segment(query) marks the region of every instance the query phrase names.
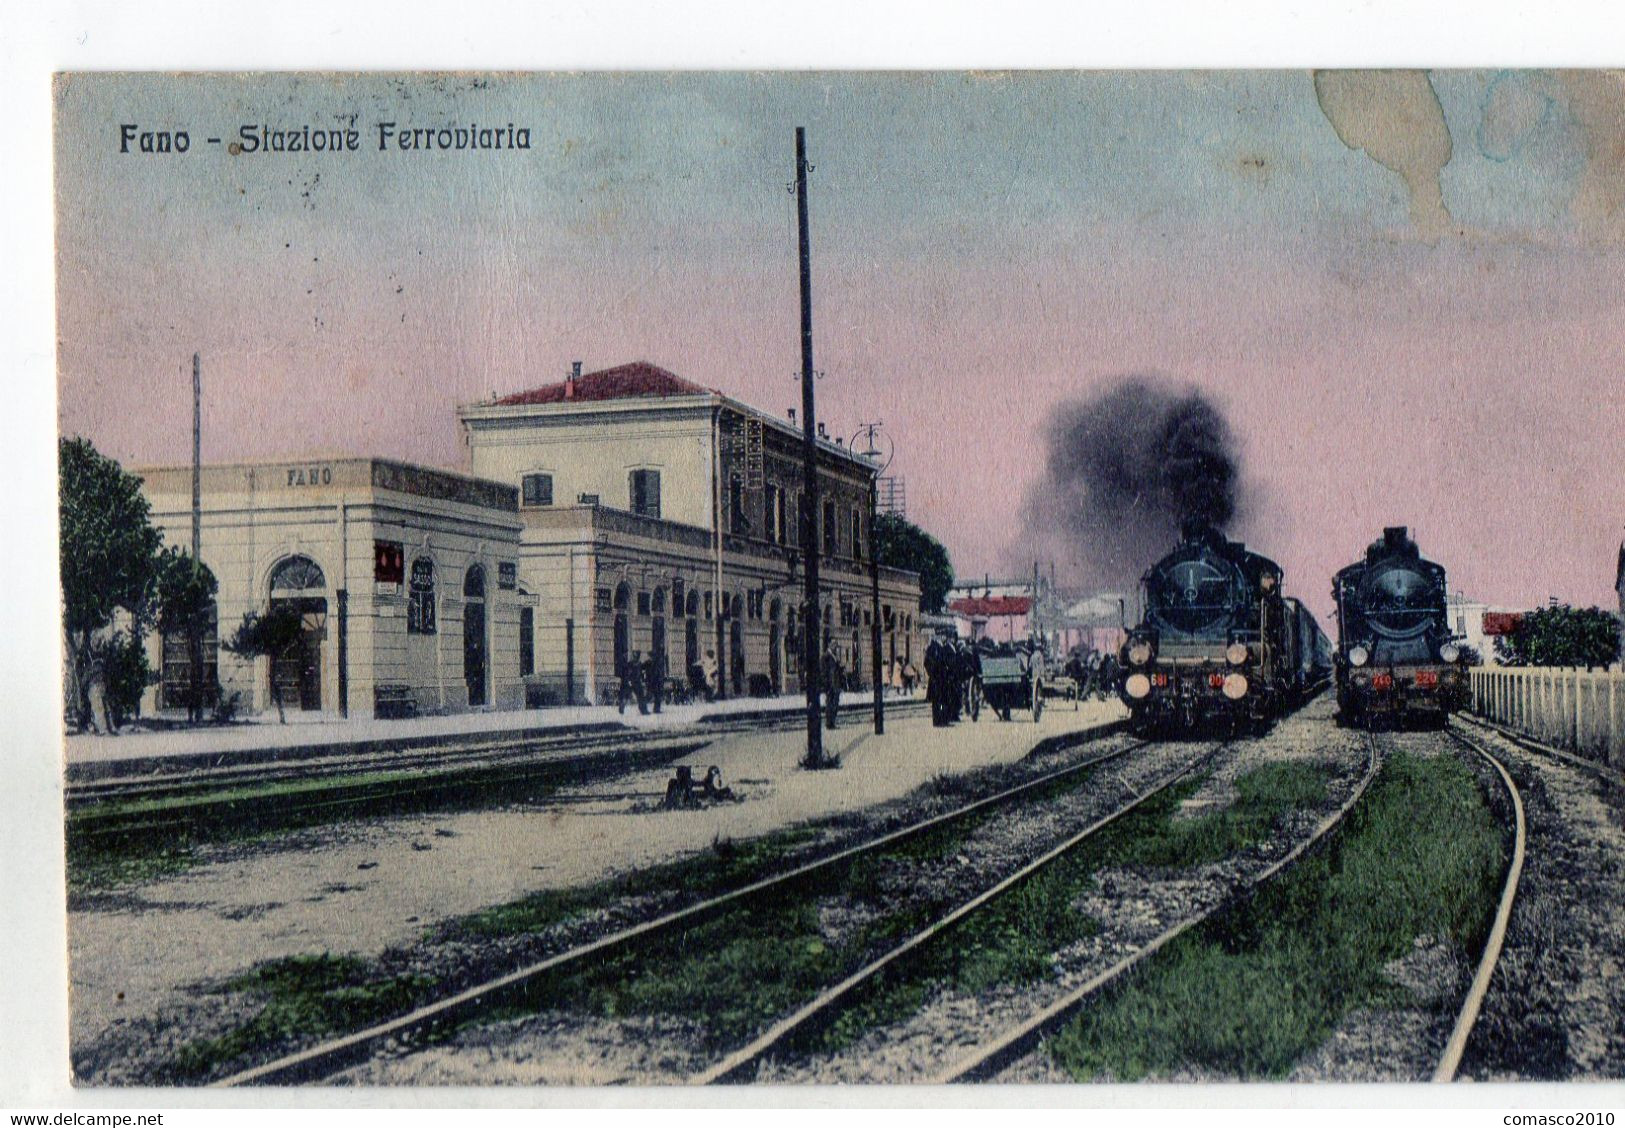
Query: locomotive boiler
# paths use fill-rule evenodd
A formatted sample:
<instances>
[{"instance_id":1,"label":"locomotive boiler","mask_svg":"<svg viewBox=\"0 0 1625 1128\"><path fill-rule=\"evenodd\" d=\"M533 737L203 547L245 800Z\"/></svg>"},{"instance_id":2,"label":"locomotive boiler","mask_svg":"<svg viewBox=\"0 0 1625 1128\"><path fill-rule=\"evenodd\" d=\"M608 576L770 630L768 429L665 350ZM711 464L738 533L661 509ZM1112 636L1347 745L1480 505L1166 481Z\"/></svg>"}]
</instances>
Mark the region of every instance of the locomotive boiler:
<instances>
[{"instance_id":1,"label":"locomotive boiler","mask_svg":"<svg viewBox=\"0 0 1625 1128\"><path fill-rule=\"evenodd\" d=\"M1219 725L1234 731L1261 725L1318 688L1329 676L1330 643L1310 612L1298 601L1282 594L1282 570L1275 562L1230 540L1205 523L1187 522L1179 544L1142 576L1143 617L1120 648L1120 697L1131 710L1131 724L1137 731L1167 731Z\"/></svg>"},{"instance_id":2,"label":"locomotive boiler","mask_svg":"<svg viewBox=\"0 0 1625 1128\"><path fill-rule=\"evenodd\" d=\"M1340 715L1346 722L1366 724L1381 720L1398 722L1421 720L1442 724L1450 713L1463 707L1468 700L1467 654L1450 631L1446 605L1446 573L1444 567L1423 558L1405 526L1384 528L1382 537L1368 547L1364 558L1337 572L1333 590L1339 617L1339 641L1335 660Z\"/></svg>"}]
</instances>

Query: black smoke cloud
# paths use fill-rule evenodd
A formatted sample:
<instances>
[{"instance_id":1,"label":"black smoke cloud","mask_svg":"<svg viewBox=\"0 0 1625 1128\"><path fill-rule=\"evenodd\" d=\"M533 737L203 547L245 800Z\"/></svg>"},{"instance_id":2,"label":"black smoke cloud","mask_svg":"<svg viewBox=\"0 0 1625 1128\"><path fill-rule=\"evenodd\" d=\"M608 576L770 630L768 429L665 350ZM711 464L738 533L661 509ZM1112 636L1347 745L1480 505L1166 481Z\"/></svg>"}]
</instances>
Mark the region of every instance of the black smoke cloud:
<instances>
[{"instance_id":1,"label":"black smoke cloud","mask_svg":"<svg viewBox=\"0 0 1625 1128\"><path fill-rule=\"evenodd\" d=\"M1053 412L1046 429L1045 473L1027 496L1024 509L1026 567L1034 560L1053 561L1069 582L1101 590L1131 591L1142 572L1176 543L1183 521L1197 517L1224 531L1243 514L1239 449L1222 411L1201 392L1152 374L1122 377L1093 398L1063 404Z\"/></svg>"}]
</instances>

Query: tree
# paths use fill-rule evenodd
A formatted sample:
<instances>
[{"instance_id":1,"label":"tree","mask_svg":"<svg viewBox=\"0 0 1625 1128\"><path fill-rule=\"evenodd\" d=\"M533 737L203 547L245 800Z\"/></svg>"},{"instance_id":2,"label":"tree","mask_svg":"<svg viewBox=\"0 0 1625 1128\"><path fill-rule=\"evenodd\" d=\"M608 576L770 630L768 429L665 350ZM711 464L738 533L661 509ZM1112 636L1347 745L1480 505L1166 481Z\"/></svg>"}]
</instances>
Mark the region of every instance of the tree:
<instances>
[{"instance_id":1,"label":"tree","mask_svg":"<svg viewBox=\"0 0 1625 1128\"><path fill-rule=\"evenodd\" d=\"M195 723L200 720L205 699L215 687L202 684L203 640L213 615L218 584L211 570L182 549L171 547L159 554L156 569L156 592L157 628L163 636L185 635L193 672L187 701L189 720Z\"/></svg>"},{"instance_id":2,"label":"tree","mask_svg":"<svg viewBox=\"0 0 1625 1128\"><path fill-rule=\"evenodd\" d=\"M70 723L80 730L93 724L90 697L91 681L110 672L101 665L114 639L105 637L119 611L127 613L130 624L128 645L138 643L148 615L161 538L149 522L150 506L140 492L141 479L127 473L116 462L100 454L87 439L59 440L60 569L63 593L63 624L67 661L67 712Z\"/></svg>"},{"instance_id":3,"label":"tree","mask_svg":"<svg viewBox=\"0 0 1625 1128\"><path fill-rule=\"evenodd\" d=\"M955 578L947 550L935 538L901 516L894 514L880 514L876 520L874 541L879 564L918 573L921 589L920 609L931 614L939 614Z\"/></svg>"},{"instance_id":4,"label":"tree","mask_svg":"<svg viewBox=\"0 0 1625 1128\"><path fill-rule=\"evenodd\" d=\"M252 660L264 656L274 661L287 657L299 643L303 627L303 616L291 606L273 603L263 615L253 611L246 613L240 625L230 638L221 642L223 648L239 657ZM281 723L285 723L285 714L279 683L273 672L271 683L272 695Z\"/></svg>"},{"instance_id":5,"label":"tree","mask_svg":"<svg viewBox=\"0 0 1625 1128\"><path fill-rule=\"evenodd\" d=\"M1524 614L1510 634L1497 636L1495 640L1496 652L1502 663L1510 666L1605 667L1620 656L1619 624L1616 615L1596 607L1577 609L1565 604L1541 608Z\"/></svg>"}]
</instances>

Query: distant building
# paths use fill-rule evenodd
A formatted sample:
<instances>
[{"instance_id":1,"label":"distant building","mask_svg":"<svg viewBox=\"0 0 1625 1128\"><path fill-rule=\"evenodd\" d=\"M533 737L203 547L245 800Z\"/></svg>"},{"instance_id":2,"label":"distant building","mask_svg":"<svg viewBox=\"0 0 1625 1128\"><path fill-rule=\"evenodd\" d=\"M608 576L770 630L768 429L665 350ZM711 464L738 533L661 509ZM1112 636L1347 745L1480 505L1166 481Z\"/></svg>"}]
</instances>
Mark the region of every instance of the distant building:
<instances>
[{"instance_id":1,"label":"distant building","mask_svg":"<svg viewBox=\"0 0 1625 1128\"><path fill-rule=\"evenodd\" d=\"M1474 649L1484 664L1495 664L1496 660L1493 644L1493 635L1486 633L1486 612L1491 611L1488 604L1471 599L1461 592L1447 594L1446 607L1449 626L1452 634L1457 640Z\"/></svg>"}]
</instances>

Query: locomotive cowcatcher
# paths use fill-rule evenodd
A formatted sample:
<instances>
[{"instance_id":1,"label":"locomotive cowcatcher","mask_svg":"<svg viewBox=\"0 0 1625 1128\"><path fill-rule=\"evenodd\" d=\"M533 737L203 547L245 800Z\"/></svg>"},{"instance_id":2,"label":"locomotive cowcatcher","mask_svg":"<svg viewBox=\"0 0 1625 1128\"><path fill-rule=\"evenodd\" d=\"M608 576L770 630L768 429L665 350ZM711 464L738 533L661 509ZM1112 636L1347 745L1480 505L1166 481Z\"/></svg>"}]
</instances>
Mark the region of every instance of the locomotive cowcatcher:
<instances>
[{"instance_id":1,"label":"locomotive cowcatcher","mask_svg":"<svg viewBox=\"0 0 1625 1128\"><path fill-rule=\"evenodd\" d=\"M1339 613L1339 643L1335 657L1340 717L1347 723L1368 724L1378 721L1423 720L1442 725L1449 714L1465 706L1469 698L1468 652L1458 644L1450 629L1446 604L1446 570L1423 558L1405 526L1384 528L1382 538L1369 545L1364 559L1342 569L1335 575L1333 593Z\"/></svg>"}]
</instances>

